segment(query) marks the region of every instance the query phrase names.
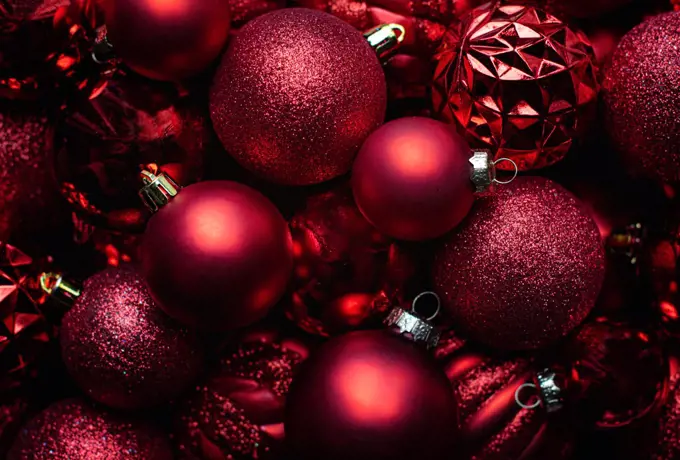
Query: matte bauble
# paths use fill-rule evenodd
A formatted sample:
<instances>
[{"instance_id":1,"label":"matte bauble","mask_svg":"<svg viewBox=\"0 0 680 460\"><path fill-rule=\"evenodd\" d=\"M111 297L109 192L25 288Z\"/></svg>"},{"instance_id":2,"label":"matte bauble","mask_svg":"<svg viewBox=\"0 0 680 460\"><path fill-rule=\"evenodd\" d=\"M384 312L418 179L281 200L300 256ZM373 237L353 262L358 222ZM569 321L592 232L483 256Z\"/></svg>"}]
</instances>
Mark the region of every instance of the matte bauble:
<instances>
[{"instance_id":1,"label":"matte bauble","mask_svg":"<svg viewBox=\"0 0 680 460\"><path fill-rule=\"evenodd\" d=\"M593 50L586 36L559 19L534 6L521 6L495 1L475 8L459 23L452 23L444 37L436 58L437 65L432 88L434 110L442 119L456 126L473 148L481 147L491 149L495 160L504 157L514 160L521 171L546 167L563 159L571 147L589 126L596 105L599 87ZM503 163L500 169L510 169L510 165Z\"/></svg>"},{"instance_id":2,"label":"matte bauble","mask_svg":"<svg viewBox=\"0 0 680 460\"><path fill-rule=\"evenodd\" d=\"M442 242L437 252L433 270L436 289L457 327L479 342L500 349L537 349L557 341L581 322L593 308L601 287L605 272L603 247L597 226L579 201L561 186L547 179L536 177L523 177L487 196L478 199L472 211L461 227Z\"/></svg>"},{"instance_id":3,"label":"matte bauble","mask_svg":"<svg viewBox=\"0 0 680 460\"><path fill-rule=\"evenodd\" d=\"M183 328L162 312L151 298L141 277L129 268L121 269L108 269L93 276L85 282L82 294L63 318L60 339L63 359L71 376L87 395L99 402L115 408L128 409L138 409L163 403L177 396L193 382L202 368L202 350L197 338L193 333Z\"/></svg>"},{"instance_id":4,"label":"matte bauble","mask_svg":"<svg viewBox=\"0 0 680 460\"><path fill-rule=\"evenodd\" d=\"M138 422L126 420L112 414L91 408L85 401L73 399L54 403L26 425L21 431L9 453L8 460L171 460L173 456L172 449L166 436L154 428Z\"/></svg>"},{"instance_id":5,"label":"matte bauble","mask_svg":"<svg viewBox=\"0 0 680 460\"><path fill-rule=\"evenodd\" d=\"M214 80L210 97L210 109L214 127L225 148L240 164L265 179L282 184L302 185L322 182L347 173L359 148L367 136L384 121L386 106L386 87L384 75L376 53L361 33L335 17L318 11L292 8L275 11L256 18L241 29L225 54Z\"/></svg>"},{"instance_id":6,"label":"matte bauble","mask_svg":"<svg viewBox=\"0 0 680 460\"><path fill-rule=\"evenodd\" d=\"M355 161L352 171L352 188L357 205L363 214L378 230L391 237L404 240L419 241L438 237L448 232L461 222L470 210L474 199L474 185L470 178L472 167L469 161L472 155L469 147L463 138L451 130L446 124L426 118L413 117L394 120L384 125L371 134L363 145Z\"/></svg>"},{"instance_id":7,"label":"matte bauble","mask_svg":"<svg viewBox=\"0 0 680 460\"><path fill-rule=\"evenodd\" d=\"M284 438L283 422L285 399L294 374L299 365L308 355L307 345L300 340L290 337L283 337L274 331L256 330L246 334L238 340L238 345L229 349L224 353L216 370L188 399L180 410L177 432L178 444L182 459L232 458L259 460L280 458Z\"/></svg>"},{"instance_id":8,"label":"matte bauble","mask_svg":"<svg viewBox=\"0 0 680 460\"><path fill-rule=\"evenodd\" d=\"M382 330L353 332L333 339L325 344L306 361L293 381L287 401L285 425L286 440L293 451L293 458L304 460L372 460L377 459L402 460L410 459L435 460L450 454L455 438L457 419L456 402L446 376L427 352L403 337Z\"/></svg>"},{"instance_id":9,"label":"matte bauble","mask_svg":"<svg viewBox=\"0 0 680 460\"><path fill-rule=\"evenodd\" d=\"M621 153L631 173L667 183L679 181L680 177L680 131L677 124L680 111L680 36L677 32L680 27L680 11L656 16L648 19L630 31L623 37L614 53L603 83L604 102L606 118L606 128L613 142Z\"/></svg>"},{"instance_id":10,"label":"matte bauble","mask_svg":"<svg viewBox=\"0 0 680 460\"><path fill-rule=\"evenodd\" d=\"M203 71L217 58L228 38L231 17L229 0L203 0L199 1L187 0L160 1L154 0L103 0L108 38L114 48L116 55L135 71L147 77L159 80L178 80L193 76Z\"/></svg>"},{"instance_id":11,"label":"matte bauble","mask_svg":"<svg viewBox=\"0 0 680 460\"><path fill-rule=\"evenodd\" d=\"M269 310L284 294L292 271L293 257L291 235L286 222L273 204L257 191L239 183L227 181L206 181L186 187L150 219L140 249L142 272L153 296L169 315L187 324L215 330L235 329L251 324L265 316Z\"/></svg>"}]
</instances>

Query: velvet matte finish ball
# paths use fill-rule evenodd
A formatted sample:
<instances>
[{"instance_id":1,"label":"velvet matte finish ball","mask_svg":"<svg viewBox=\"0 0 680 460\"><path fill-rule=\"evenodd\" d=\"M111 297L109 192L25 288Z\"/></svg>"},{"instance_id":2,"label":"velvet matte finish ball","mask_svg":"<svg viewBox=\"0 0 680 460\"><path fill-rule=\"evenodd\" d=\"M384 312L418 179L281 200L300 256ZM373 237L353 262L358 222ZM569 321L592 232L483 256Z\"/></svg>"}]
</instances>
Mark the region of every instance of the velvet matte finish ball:
<instances>
[{"instance_id":1,"label":"velvet matte finish ball","mask_svg":"<svg viewBox=\"0 0 680 460\"><path fill-rule=\"evenodd\" d=\"M471 151L465 140L443 123L422 117L413 117L394 120L382 126L369 137L362 147L353 166L352 177L352 188L357 205L365 217L382 233L398 239L418 241L439 237L454 227L468 214L474 199L473 183L469 180L472 168L469 162Z\"/></svg>"},{"instance_id":2,"label":"velvet matte finish ball","mask_svg":"<svg viewBox=\"0 0 680 460\"><path fill-rule=\"evenodd\" d=\"M163 403L177 396L193 382L202 368L202 350L194 334L183 328L159 309L149 294L143 280L137 273L127 269L108 269L89 278L84 285L83 293L63 319L60 338L62 354L66 367L74 380L92 399L112 407L131 410Z\"/></svg>"},{"instance_id":3,"label":"velvet matte finish ball","mask_svg":"<svg viewBox=\"0 0 680 460\"><path fill-rule=\"evenodd\" d=\"M286 222L273 204L257 191L239 183L227 181L208 181L192 185L184 189L150 219L140 250L143 274L153 296L170 316L190 325L215 330L227 330L242 327L261 319L284 294L293 267L292 238Z\"/></svg>"},{"instance_id":4,"label":"velvet matte finish ball","mask_svg":"<svg viewBox=\"0 0 680 460\"><path fill-rule=\"evenodd\" d=\"M604 252L598 227L580 202L561 186L547 179L536 177L523 177L498 190L495 194L480 198L464 223L445 240L437 250L433 271L436 290L456 325L477 341L499 349L512 350L541 348L556 341L568 333L585 318L594 306L604 278Z\"/></svg>"},{"instance_id":5,"label":"velvet matte finish ball","mask_svg":"<svg viewBox=\"0 0 680 460\"><path fill-rule=\"evenodd\" d=\"M328 14L312 10L294 8L275 11L259 17L245 25L230 45L215 76L210 97L210 109L214 127L226 149L240 164L265 179L282 184L302 185L322 182L347 173L359 148L368 135L383 122L386 106L386 84L382 68L376 54L361 33L348 24Z\"/></svg>"}]
</instances>

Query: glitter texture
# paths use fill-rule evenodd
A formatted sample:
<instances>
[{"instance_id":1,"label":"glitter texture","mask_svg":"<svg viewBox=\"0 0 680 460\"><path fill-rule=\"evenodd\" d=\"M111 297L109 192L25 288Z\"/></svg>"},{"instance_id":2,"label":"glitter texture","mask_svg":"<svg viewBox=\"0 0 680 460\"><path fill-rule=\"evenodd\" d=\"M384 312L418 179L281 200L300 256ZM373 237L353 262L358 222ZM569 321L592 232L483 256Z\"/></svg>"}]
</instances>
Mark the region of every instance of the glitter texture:
<instances>
[{"instance_id":1,"label":"glitter texture","mask_svg":"<svg viewBox=\"0 0 680 460\"><path fill-rule=\"evenodd\" d=\"M476 340L500 349L527 349L540 348L561 338L585 318L594 305L604 278L604 253L596 224L573 195L554 182L538 177L517 178L512 184L498 189L497 193L478 199L471 213L461 227L446 240L438 251L433 271L438 293L458 326Z\"/></svg>"},{"instance_id":2,"label":"glitter texture","mask_svg":"<svg viewBox=\"0 0 680 460\"><path fill-rule=\"evenodd\" d=\"M8 460L169 460L173 458L171 448L167 439L162 433L148 426L127 421L108 413L95 410L81 400L66 400L55 403L40 414L21 430L8 456Z\"/></svg>"},{"instance_id":3,"label":"glitter texture","mask_svg":"<svg viewBox=\"0 0 680 460\"><path fill-rule=\"evenodd\" d=\"M266 13L272 11L285 7L285 1L279 0L229 0L229 4L231 13L231 22L232 28L237 28L242 26L256 17Z\"/></svg>"},{"instance_id":4,"label":"glitter texture","mask_svg":"<svg viewBox=\"0 0 680 460\"><path fill-rule=\"evenodd\" d=\"M216 74L210 97L210 109L215 130L227 150L239 163L266 179L280 183L300 185L322 182L348 172L354 157L365 138L384 120L386 105L386 85L382 68L375 53L361 33L342 21L328 14L311 10L293 8L271 12L248 23L231 43Z\"/></svg>"},{"instance_id":5,"label":"glitter texture","mask_svg":"<svg viewBox=\"0 0 680 460\"><path fill-rule=\"evenodd\" d=\"M215 458L262 459L279 458L283 433L283 411L286 395L295 370L308 354L307 346L292 339L283 339L264 333L253 333L221 361L218 371L202 385L183 407L179 420L178 432L180 457L188 459L212 458L208 452L220 452Z\"/></svg>"},{"instance_id":6,"label":"glitter texture","mask_svg":"<svg viewBox=\"0 0 680 460\"><path fill-rule=\"evenodd\" d=\"M650 455L646 458L669 460L680 458L680 364L677 357L671 357L671 363L670 382L669 384L670 394L662 415L658 423L658 441L650 445L650 451L656 455Z\"/></svg>"},{"instance_id":7,"label":"glitter texture","mask_svg":"<svg viewBox=\"0 0 680 460\"><path fill-rule=\"evenodd\" d=\"M680 98L680 11L652 17L634 28L623 37L614 53L603 84L607 131L624 158L631 172L668 182L680 181Z\"/></svg>"},{"instance_id":8,"label":"glitter texture","mask_svg":"<svg viewBox=\"0 0 680 460\"><path fill-rule=\"evenodd\" d=\"M64 317L61 332L61 346L63 358L72 377L89 396L98 401L116 408L132 409L155 405L174 397L191 384L202 367L202 354L195 337L164 314L152 301L141 278L133 271L126 269L108 269L88 279L85 284L83 293L74 306Z\"/></svg>"}]
</instances>

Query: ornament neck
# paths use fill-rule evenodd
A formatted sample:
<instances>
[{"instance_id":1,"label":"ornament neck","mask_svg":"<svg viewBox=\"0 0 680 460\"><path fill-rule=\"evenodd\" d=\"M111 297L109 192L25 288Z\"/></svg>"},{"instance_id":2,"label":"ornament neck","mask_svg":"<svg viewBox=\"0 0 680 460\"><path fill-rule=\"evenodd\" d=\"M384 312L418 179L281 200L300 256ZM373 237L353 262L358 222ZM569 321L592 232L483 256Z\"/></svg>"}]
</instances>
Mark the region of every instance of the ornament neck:
<instances>
[{"instance_id":1,"label":"ornament neck","mask_svg":"<svg viewBox=\"0 0 680 460\"><path fill-rule=\"evenodd\" d=\"M97 28L95 31L96 36L93 44L91 56L94 61L98 64L106 64L116 59L114 49L108 39L106 26L104 25Z\"/></svg>"},{"instance_id":2,"label":"ornament neck","mask_svg":"<svg viewBox=\"0 0 680 460\"><path fill-rule=\"evenodd\" d=\"M384 62L390 58L396 51L404 40L406 35L405 28L398 24L390 23L392 24L382 24L364 33L364 36L376 53L380 61Z\"/></svg>"},{"instance_id":3,"label":"ornament neck","mask_svg":"<svg viewBox=\"0 0 680 460\"><path fill-rule=\"evenodd\" d=\"M524 409L535 409L542 406L547 413L553 413L561 410L564 404L563 391L562 387L558 383L558 374L549 368L546 368L535 374L535 383L525 383L519 386L515 392L515 400L518 405ZM537 398L535 395L533 402L526 402L522 395L524 389L533 389L537 394Z\"/></svg>"},{"instance_id":4,"label":"ornament neck","mask_svg":"<svg viewBox=\"0 0 680 460\"><path fill-rule=\"evenodd\" d=\"M414 298L410 311L400 307L394 307L384 322L387 327L410 340L416 343L423 343L429 349L436 346L440 338L441 334L430 321L438 315L440 308L440 300L436 293L432 292L423 292ZM422 312L422 310L428 310L428 312ZM421 313L417 312L421 309Z\"/></svg>"},{"instance_id":5,"label":"ornament neck","mask_svg":"<svg viewBox=\"0 0 680 460\"><path fill-rule=\"evenodd\" d=\"M170 176L165 173L161 172L157 175L153 172L145 170L140 174L144 185L139 192L139 196L145 205L153 214L171 201L179 192L181 188Z\"/></svg>"},{"instance_id":6,"label":"ornament neck","mask_svg":"<svg viewBox=\"0 0 680 460\"><path fill-rule=\"evenodd\" d=\"M518 166L514 161L508 158L501 158L495 161L491 160L490 152L487 150L472 150L472 156L469 161L472 166L470 178L474 185L477 193L482 193L488 190L495 184L503 185L508 184L514 180L518 174ZM501 181L497 179L496 165L505 161L511 163L514 168L514 174L510 179Z\"/></svg>"},{"instance_id":7,"label":"ornament neck","mask_svg":"<svg viewBox=\"0 0 680 460\"><path fill-rule=\"evenodd\" d=\"M607 238L605 246L609 252L615 255L621 255L628 258L631 264L636 264L646 236L646 229L641 223L635 223L622 228L614 229Z\"/></svg>"},{"instance_id":8,"label":"ornament neck","mask_svg":"<svg viewBox=\"0 0 680 460\"><path fill-rule=\"evenodd\" d=\"M40 274L40 285L42 290L49 296L57 301L70 307L74 304L75 300L81 295L82 289L78 284L72 281L64 279L62 274L47 272Z\"/></svg>"}]
</instances>

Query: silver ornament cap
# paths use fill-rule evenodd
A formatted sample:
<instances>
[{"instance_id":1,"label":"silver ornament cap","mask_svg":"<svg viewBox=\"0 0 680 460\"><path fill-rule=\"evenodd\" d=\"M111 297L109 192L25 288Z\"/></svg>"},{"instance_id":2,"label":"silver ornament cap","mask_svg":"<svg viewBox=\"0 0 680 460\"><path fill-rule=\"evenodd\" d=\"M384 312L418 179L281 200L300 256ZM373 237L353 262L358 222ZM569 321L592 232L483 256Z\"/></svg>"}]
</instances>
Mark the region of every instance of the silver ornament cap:
<instances>
[{"instance_id":1,"label":"silver ornament cap","mask_svg":"<svg viewBox=\"0 0 680 460\"><path fill-rule=\"evenodd\" d=\"M487 150L472 150L472 157L468 160L472 167L470 178L474 185L476 193L482 193L490 189L493 184L500 184L504 185L513 181L518 174L518 168L515 162L508 158L501 158L495 161L491 161L491 152ZM496 164L506 161L512 164L514 168L514 174L510 179L502 181L497 179Z\"/></svg>"},{"instance_id":2,"label":"silver ornament cap","mask_svg":"<svg viewBox=\"0 0 680 460\"><path fill-rule=\"evenodd\" d=\"M429 349L435 347L440 339L441 333L431 322L439 312L441 305L440 300L436 293L428 291L420 294L413 300L410 310L400 307L394 307L387 317L384 321L385 325L392 330L409 339L416 343L422 343ZM425 317L418 313L418 306L435 301L436 307L434 312L427 317Z\"/></svg>"}]
</instances>

